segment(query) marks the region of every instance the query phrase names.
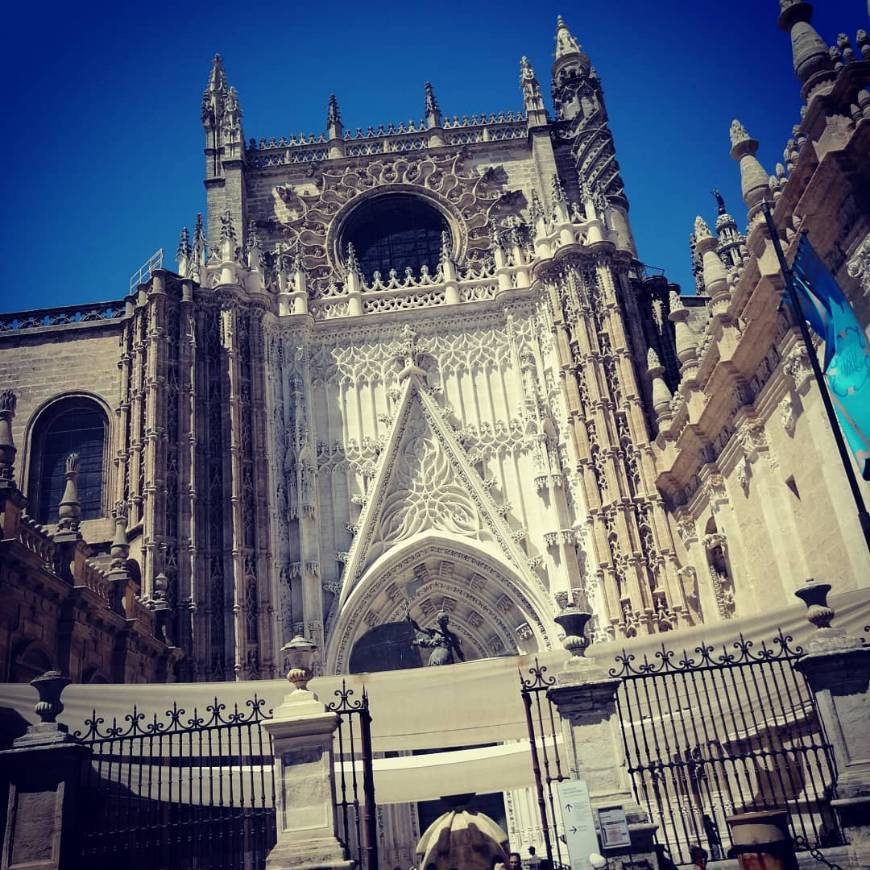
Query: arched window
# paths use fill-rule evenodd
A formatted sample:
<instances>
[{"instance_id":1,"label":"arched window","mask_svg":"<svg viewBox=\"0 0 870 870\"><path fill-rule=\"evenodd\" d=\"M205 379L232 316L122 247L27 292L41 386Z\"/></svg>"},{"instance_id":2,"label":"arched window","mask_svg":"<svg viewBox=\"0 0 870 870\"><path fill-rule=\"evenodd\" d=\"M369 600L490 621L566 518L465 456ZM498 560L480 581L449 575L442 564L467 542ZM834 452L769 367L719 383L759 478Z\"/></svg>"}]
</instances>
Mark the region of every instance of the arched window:
<instances>
[{"instance_id":1,"label":"arched window","mask_svg":"<svg viewBox=\"0 0 870 870\"><path fill-rule=\"evenodd\" d=\"M342 234L342 255L346 253L348 244L353 243L362 273L369 282L377 270L386 282L390 269L394 269L401 277L409 266L416 275L424 263L434 274L440 259L443 232L448 231L447 223L439 210L421 198L411 195L397 193L378 197L363 203L349 215Z\"/></svg>"},{"instance_id":2,"label":"arched window","mask_svg":"<svg viewBox=\"0 0 870 870\"><path fill-rule=\"evenodd\" d=\"M28 683L35 678L53 669L52 663L47 653L36 641L25 641L18 644L13 653L10 670L9 681L13 683Z\"/></svg>"},{"instance_id":3,"label":"arched window","mask_svg":"<svg viewBox=\"0 0 870 870\"><path fill-rule=\"evenodd\" d=\"M32 460L30 466L30 509L40 523L56 523L58 510L65 486L65 462L70 453L77 453L79 457L79 473L77 479L77 491L84 521L105 515L104 504L107 428L106 415L97 403L84 397L72 397L53 403L38 419L32 439Z\"/></svg>"}]
</instances>

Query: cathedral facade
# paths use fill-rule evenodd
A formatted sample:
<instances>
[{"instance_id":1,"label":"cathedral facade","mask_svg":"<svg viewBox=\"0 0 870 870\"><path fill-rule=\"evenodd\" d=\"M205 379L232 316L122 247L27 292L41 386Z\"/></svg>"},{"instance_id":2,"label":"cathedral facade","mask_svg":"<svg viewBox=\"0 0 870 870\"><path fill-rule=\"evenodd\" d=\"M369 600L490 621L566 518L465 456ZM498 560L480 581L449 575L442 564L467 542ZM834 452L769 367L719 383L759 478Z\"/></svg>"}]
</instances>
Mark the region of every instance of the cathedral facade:
<instances>
[{"instance_id":1,"label":"cathedral facade","mask_svg":"<svg viewBox=\"0 0 870 870\"><path fill-rule=\"evenodd\" d=\"M620 639L743 617L788 604L794 589L813 573L847 590L868 583L870 563L796 327L779 303L783 282L760 214L769 201L787 247L804 228L868 323L870 68L866 35L833 55L809 23L808 4L783 2L781 25L791 34L806 110L773 176L761 168L752 136L736 121L730 131L749 219L745 234L721 201L713 230L699 217L691 239L699 292L690 295L645 268L635 245L600 79L563 19L558 20L548 113L538 77L524 57L520 65L521 111L459 118L443 115L432 86L425 85L423 120L365 130L345 130L334 96L323 135L245 140L239 97L216 56L204 95L206 218L181 234L176 272L156 268L130 296L117 302L0 316L0 385L15 392L16 482L34 524L52 528L68 449L78 451L83 534L98 562L123 519L138 600L161 611L162 640L177 650L176 678L198 680L268 678L283 671L281 646L300 633L318 644L321 672L341 673L417 664L408 648L406 614L427 625L444 609L469 658L533 652L559 644L554 616L573 603L592 610L594 640Z\"/></svg>"}]
</instances>

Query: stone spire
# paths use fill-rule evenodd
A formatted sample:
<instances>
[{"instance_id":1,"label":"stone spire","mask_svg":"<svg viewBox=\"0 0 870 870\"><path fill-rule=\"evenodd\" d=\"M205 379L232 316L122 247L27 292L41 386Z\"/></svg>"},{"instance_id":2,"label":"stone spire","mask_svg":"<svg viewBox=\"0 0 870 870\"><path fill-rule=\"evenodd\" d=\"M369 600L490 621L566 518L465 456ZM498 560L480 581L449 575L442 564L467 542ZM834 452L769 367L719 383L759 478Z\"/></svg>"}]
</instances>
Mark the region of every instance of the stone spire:
<instances>
[{"instance_id":1,"label":"stone spire","mask_svg":"<svg viewBox=\"0 0 870 870\"><path fill-rule=\"evenodd\" d=\"M15 415L17 400L16 394L11 390L0 391L0 489L11 488L14 484L14 462L17 450L14 444L12 432L12 421Z\"/></svg>"},{"instance_id":2,"label":"stone spire","mask_svg":"<svg viewBox=\"0 0 870 870\"><path fill-rule=\"evenodd\" d=\"M341 139L343 136L343 125L336 96L332 93L329 97L327 115L327 138L330 140Z\"/></svg>"},{"instance_id":3,"label":"stone spire","mask_svg":"<svg viewBox=\"0 0 870 870\"><path fill-rule=\"evenodd\" d=\"M571 33L562 17L558 15L555 42L555 51L551 77L551 86L554 105L558 117L563 120L569 120L591 114L596 110L601 108L600 85L592 70L588 56Z\"/></svg>"},{"instance_id":4,"label":"stone spire","mask_svg":"<svg viewBox=\"0 0 870 870\"><path fill-rule=\"evenodd\" d=\"M805 100L811 90L819 84L834 79L833 63L828 47L811 24L812 4L798 0L780 0L780 11L778 22L780 28L789 33L791 40L794 72L801 83L801 95Z\"/></svg>"},{"instance_id":5,"label":"stone spire","mask_svg":"<svg viewBox=\"0 0 870 870\"><path fill-rule=\"evenodd\" d=\"M440 108L431 83L426 81L424 88L424 114L428 128L438 127L442 126L442 116Z\"/></svg>"},{"instance_id":6,"label":"stone spire","mask_svg":"<svg viewBox=\"0 0 870 870\"><path fill-rule=\"evenodd\" d=\"M761 210L761 204L770 194L768 175L755 155L759 145L758 141L751 137L740 121L735 119L730 126L731 157L739 162L742 195L748 210L748 216L750 225Z\"/></svg>"},{"instance_id":7,"label":"stone spire","mask_svg":"<svg viewBox=\"0 0 870 870\"><path fill-rule=\"evenodd\" d=\"M524 107L527 114L529 126L540 126L547 123L547 116L541 94L539 82L526 56L522 56L520 63L520 83L523 94Z\"/></svg>"},{"instance_id":8,"label":"stone spire","mask_svg":"<svg viewBox=\"0 0 870 870\"><path fill-rule=\"evenodd\" d=\"M246 237L247 257L247 263L248 267L251 271L258 272L262 272L262 244L257 230L256 223L252 217L248 225Z\"/></svg>"},{"instance_id":9,"label":"stone spire","mask_svg":"<svg viewBox=\"0 0 870 870\"><path fill-rule=\"evenodd\" d=\"M189 231L187 227L182 227L176 255L177 259L178 273L181 277L187 277L190 264L190 260L192 251L190 244Z\"/></svg>"},{"instance_id":10,"label":"stone spire","mask_svg":"<svg viewBox=\"0 0 870 870\"><path fill-rule=\"evenodd\" d=\"M79 471L79 454L72 453L67 456L65 464L65 487L59 507L57 532L78 536L82 512L77 490L77 479Z\"/></svg>"},{"instance_id":11,"label":"stone spire","mask_svg":"<svg viewBox=\"0 0 870 870\"><path fill-rule=\"evenodd\" d=\"M215 129L220 125L224 111L224 106L228 90L221 55L216 53L213 60L212 66L202 100L202 123L208 129Z\"/></svg>"},{"instance_id":12,"label":"stone spire","mask_svg":"<svg viewBox=\"0 0 870 870\"><path fill-rule=\"evenodd\" d=\"M197 281L201 280L202 272L205 266L206 260L206 243L204 233L202 213L198 213L196 218L190 264L189 275Z\"/></svg>"}]
</instances>

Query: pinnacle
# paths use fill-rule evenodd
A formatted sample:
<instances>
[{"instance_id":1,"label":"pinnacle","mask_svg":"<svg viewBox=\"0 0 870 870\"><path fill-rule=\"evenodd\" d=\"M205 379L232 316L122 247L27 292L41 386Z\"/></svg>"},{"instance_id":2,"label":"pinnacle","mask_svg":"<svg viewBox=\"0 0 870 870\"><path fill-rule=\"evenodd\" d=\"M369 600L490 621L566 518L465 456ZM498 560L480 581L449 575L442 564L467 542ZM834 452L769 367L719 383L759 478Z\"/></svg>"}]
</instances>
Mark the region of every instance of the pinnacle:
<instances>
[{"instance_id":1,"label":"pinnacle","mask_svg":"<svg viewBox=\"0 0 870 870\"><path fill-rule=\"evenodd\" d=\"M697 216L694 225L694 234L696 241L708 238L712 238L712 234L707 224L701 216Z\"/></svg>"},{"instance_id":2,"label":"pinnacle","mask_svg":"<svg viewBox=\"0 0 870 870\"><path fill-rule=\"evenodd\" d=\"M571 55L580 55L581 49L577 41L570 31L564 19L560 14L557 18L556 42L555 57L557 61L564 57Z\"/></svg>"}]
</instances>

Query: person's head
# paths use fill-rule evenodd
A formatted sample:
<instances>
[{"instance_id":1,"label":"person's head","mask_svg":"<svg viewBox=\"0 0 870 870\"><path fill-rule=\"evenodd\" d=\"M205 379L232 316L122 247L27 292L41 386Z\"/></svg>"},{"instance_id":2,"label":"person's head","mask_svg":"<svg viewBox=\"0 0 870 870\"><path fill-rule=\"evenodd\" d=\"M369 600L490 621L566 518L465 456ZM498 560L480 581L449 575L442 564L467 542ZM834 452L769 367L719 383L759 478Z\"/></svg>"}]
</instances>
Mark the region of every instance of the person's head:
<instances>
[{"instance_id":1,"label":"person's head","mask_svg":"<svg viewBox=\"0 0 870 870\"><path fill-rule=\"evenodd\" d=\"M707 852L701 847L696 845L691 847L690 852L690 857L692 862L695 866L703 868L706 867L708 856Z\"/></svg>"},{"instance_id":2,"label":"person's head","mask_svg":"<svg viewBox=\"0 0 870 870\"><path fill-rule=\"evenodd\" d=\"M508 870L519 870L522 866L522 862L521 855L516 852L510 852L508 859Z\"/></svg>"}]
</instances>

